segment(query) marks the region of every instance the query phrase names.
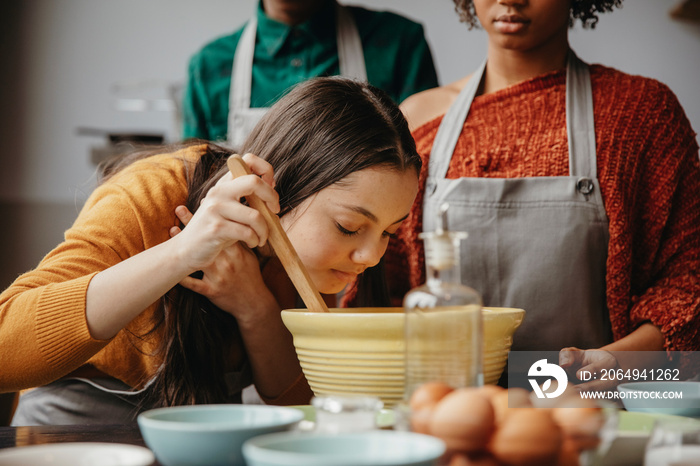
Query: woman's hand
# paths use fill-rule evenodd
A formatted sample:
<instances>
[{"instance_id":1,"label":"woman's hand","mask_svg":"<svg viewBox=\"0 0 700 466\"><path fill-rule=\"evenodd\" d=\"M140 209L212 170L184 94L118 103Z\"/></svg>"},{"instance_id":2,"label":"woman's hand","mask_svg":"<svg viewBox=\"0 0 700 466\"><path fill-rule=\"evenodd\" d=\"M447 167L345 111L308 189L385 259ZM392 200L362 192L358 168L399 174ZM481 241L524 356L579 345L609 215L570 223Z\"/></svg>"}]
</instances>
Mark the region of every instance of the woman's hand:
<instances>
[{"instance_id":1,"label":"woman's hand","mask_svg":"<svg viewBox=\"0 0 700 466\"><path fill-rule=\"evenodd\" d=\"M597 380L593 380L577 385L578 389L599 390L608 390L613 389L620 383L624 381L618 377L609 377L604 381L601 373L603 369L611 370L621 369L625 374L630 370L646 370L666 367L669 361L664 348L664 337L659 328L647 321L624 337L600 348L584 350L572 347L561 349L559 359L559 365L567 371L569 377L575 377L579 380L583 380L583 370L597 375Z\"/></svg>"},{"instance_id":2,"label":"woman's hand","mask_svg":"<svg viewBox=\"0 0 700 466\"><path fill-rule=\"evenodd\" d=\"M575 386L580 390L607 390L614 389L618 382L614 380L601 380L600 374L605 370L613 370L620 367L615 355L609 351L601 349L592 349L584 350L573 347L569 347L561 350L559 354L559 365L565 370L572 381L576 380L584 382ZM585 381L585 373L593 374L597 374L597 379Z\"/></svg>"}]
</instances>

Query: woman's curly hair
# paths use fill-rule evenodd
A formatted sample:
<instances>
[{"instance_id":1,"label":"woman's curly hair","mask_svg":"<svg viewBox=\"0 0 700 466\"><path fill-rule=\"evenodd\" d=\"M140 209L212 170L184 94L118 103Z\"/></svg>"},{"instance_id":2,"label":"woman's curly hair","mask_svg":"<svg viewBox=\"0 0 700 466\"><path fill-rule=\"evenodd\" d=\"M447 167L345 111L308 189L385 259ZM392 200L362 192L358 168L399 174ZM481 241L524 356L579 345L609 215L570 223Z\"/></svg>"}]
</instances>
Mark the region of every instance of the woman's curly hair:
<instances>
[{"instance_id":1,"label":"woman's curly hair","mask_svg":"<svg viewBox=\"0 0 700 466\"><path fill-rule=\"evenodd\" d=\"M576 20L580 19L584 28L594 28L599 19L598 14L612 11L616 7L621 7L623 0L572 0L572 5L570 11L570 16L569 25L572 27ZM458 14L461 21L466 23L470 29L479 27L479 23L472 0L453 0L455 4L455 9Z\"/></svg>"}]
</instances>

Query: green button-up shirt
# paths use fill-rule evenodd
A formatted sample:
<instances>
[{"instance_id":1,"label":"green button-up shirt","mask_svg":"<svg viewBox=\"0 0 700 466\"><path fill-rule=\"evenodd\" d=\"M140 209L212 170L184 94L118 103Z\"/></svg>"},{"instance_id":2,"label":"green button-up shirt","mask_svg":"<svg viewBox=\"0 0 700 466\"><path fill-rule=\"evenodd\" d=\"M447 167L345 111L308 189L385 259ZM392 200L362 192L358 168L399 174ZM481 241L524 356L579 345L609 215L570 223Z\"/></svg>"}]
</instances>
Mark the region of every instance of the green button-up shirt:
<instances>
[{"instance_id":1,"label":"green button-up shirt","mask_svg":"<svg viewBox=\"0 0 700 466\"><path fill-rule=\"evenodd\" d=\"M267 107L273 104L292 86L311 77L340 74L337 50L335 19L335 2L329 0L326 6L305 23L295 26L289 26L266 17L260 1L257 12L258 24L255 43L251 97L251 107ZM415 93L438 85L432 57L421 25L396 14L369 10L359 7L347 6L355 20L363 48L368 82L386 91L397 103ZM204 46L190 61L183 101L183 138L195 137L215 141L226 140L227 131L231 74L234 55L243 27L232 34L218 39Z\"/></svg>"}]
</instances>

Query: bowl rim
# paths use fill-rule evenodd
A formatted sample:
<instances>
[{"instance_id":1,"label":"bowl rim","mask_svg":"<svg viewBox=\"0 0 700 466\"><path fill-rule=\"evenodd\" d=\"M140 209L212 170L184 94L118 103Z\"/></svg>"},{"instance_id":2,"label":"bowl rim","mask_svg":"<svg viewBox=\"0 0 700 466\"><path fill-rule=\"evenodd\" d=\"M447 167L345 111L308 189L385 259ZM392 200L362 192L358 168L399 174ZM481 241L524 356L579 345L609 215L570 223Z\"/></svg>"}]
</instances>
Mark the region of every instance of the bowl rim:
<instances>
[{"instance_id":1,"label":"bowl rim","mask_svg":"<svg viewBox=\"0 0 700 466\"><path fill-rule=\"evenodd\" d=\"M129 455L128 462L122 463L134 466L151 465L156 459L155 454L145 446L123 443L81 441L83 442L72 442L37 444L18 446L0 449L0 463L9 460L35 460L49 456L54 460L59 460L54 464L65 464L69 461L73 464L81 459L83 453L93 455L97 453L103 454L116 451ZM49 464L42 461L41 464ZM69 459L63 456L68 455ZM13 461L11 464L18 464Z\"/></svg>"},{"instance_id":2,"label":"bowl rim","mask_svg":"<svg viewBox=\"0 0 700 466\"><path fill-rule=\"evenodd\" d=\"M392 307L370 307L350 308L330 308L340 310L326 313L312 312L305 308L297 308L283 309L281 312L286 315L302 315L307 316L312 315L318 318L325 318L332 315L355 316L360 315L369 316L403 315L403 307L390 306ZM525 310L521 308L507 307L499 307L483 306L481 311L486 311L490 314L517 315L526 314ZM387 309L390 311L382 312L350 312L353 309ZM349 312L345 312L345 309L348 309Z\"/></svg>"},{"instance_id":3,"label":"bowl rim","mask_svg":"<svg viewBox=\"0 0 700 466\"><path fill-rule=\"evenodd\" d=\"M180 431L204 430L209 431L245 431L277 427L290 426L304 419L304 414L301 410L292 407L265 405L221 404L207 404L205 405L191 405L155 408L140 413L137 417L137 421L140 427L153 428L161 430ZM282 419L251 425L239 425L232 423L214 423L202 421L186 421L161 419L154 417L165 413L173 413L179 411L216 411L221 409L252 412L273 411L283 414Z\"/></svg>"},{"instance_id":4,"label":"bowl rim","mask_svg":"<svg viewBox=\"0 0 700 466\"><path fill-rule=\"evenodd\" d=\"M670 386L677 386L675 387L683 386L688 387L692 386L700 388L700 381L684 380L686 381L641 381L621 383L617 387L618 391L628 390L629 391L642 391L657 390L661 387L667 388ZM700 399L700 391L698 396Z\"/></svg>"},{"instance_id":5,"label":"bowl rim","mask_svg":"<svg viewBox=\"0 0 700 466\"><path fill-rule=\"evenodd\" d=\"M271 460L280 464L287 464L292 456L296 464L323 464L319 461L330 459L338 459L338 455L331 453L321 453L293 452L268 448L270 444L274 444L285 440L298 438L308 442L318 439L346 439L370 437L389 437L406 438L406 441L412 443L421 441L428 446L425 451L413 456L407 465L414 464L438 458L444 454L446 446L443 440L433 436L408 431L375 430L341 433L314 433L291 431L266 434L254 437L245 441L242 448L243 454L247 461L248 457L258 459ZM350 456L345 458L335 464L342 465L351 464L356 458Z\"/></svg>"},{"instance_id":6,"label":"bowl rim","mask_svg":"<svg viewBox=\"0 0 700 466\"><path fill-rule=\"evenodd\" d=\"M627 398L622 398L622 403L626 410L632 412L653 413L687 417L694 418L700 415L700 405L697 404L700 399L700 381L689 381L643 381L623 383L617 386L617 390L623 393L670 390L675 389L682 390L689 387L693 393L689 393L687 397L685 393L682 398L673 398L657 400L659 404L648 406L645 399Z\"/></svg>"}]
</instances>

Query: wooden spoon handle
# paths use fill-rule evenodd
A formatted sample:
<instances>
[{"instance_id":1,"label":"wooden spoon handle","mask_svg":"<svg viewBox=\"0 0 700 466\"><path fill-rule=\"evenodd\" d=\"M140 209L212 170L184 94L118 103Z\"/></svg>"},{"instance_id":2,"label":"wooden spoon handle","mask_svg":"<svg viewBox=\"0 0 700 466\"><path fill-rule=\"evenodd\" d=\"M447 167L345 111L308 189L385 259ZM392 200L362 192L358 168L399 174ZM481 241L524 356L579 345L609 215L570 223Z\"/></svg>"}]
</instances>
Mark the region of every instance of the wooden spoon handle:
<instances>
[{"instance_id":1,"label":"wooden spoon handle","mask_svg":"<svg viewBox=\"0 0 700 466\"><path fill-rule=\"evenodd\" d=\"M313 283L308 273L288 238L280 223L279 219L267 206L264 202L255 195L245 196L248 204L260 212L265 219L269 229L269 241L283 266L310 312L329 312L327 307L320 294ZM228 158L227 165L234 178L245 175L251 174L249 167L237 153Z\"/></svg>"}]
</instances>

